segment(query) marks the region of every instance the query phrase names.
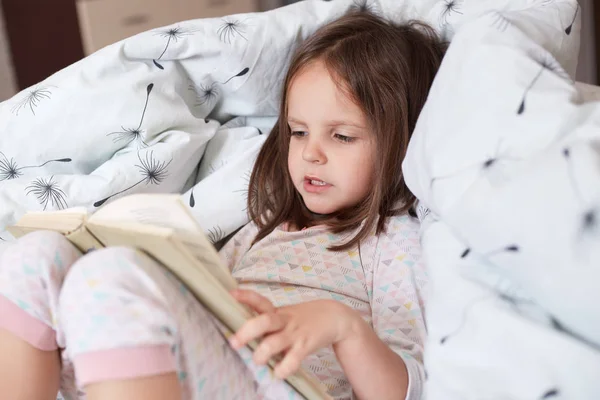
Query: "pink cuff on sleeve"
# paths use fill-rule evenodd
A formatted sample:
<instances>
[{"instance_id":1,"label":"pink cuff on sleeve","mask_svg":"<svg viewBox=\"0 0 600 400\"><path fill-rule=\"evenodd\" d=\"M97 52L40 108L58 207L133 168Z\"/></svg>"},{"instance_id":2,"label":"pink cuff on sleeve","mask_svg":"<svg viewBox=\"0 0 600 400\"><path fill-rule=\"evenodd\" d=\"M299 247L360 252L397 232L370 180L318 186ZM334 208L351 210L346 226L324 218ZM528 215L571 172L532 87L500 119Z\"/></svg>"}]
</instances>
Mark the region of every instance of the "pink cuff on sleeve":
<instances>
[{"instance_id":1,"label":"pink cuff on sleeve","mask_svg":"<svg viewBox=\"0 0 600 400\"><path fill-rule=\"evenodd\" d=\"M105 350L75 355L73 360L78 380L81 385L114 380L123 380L164 374L177 371L175 358L168 345L150 346Z\"/></svg>"},{"instance_id":2,"label":"pink cuff on sleeve","mask_svg":"<svg viewBox=\"0 0 600 400\"><path fill-rule=\"evenodd\" d=\"M52 351L58 348L56 341L56 333L51 327L31 315L4 296L0 295L0 327L8 331L38 349L44 351Z\"/></svg>"}]
</instances>

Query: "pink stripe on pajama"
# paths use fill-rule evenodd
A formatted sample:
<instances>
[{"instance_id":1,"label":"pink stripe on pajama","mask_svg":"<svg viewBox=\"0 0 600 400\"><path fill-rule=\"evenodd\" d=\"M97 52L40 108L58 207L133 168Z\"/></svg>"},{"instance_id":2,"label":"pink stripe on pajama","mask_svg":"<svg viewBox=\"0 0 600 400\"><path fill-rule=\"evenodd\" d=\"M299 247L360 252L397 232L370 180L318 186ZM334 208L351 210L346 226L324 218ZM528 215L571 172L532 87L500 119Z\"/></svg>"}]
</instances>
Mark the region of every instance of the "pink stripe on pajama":
<instances>
[{"instance_id":1,"label":"pink stripe on pajama","mask_svg":"<svg viewBox=\"0 0 600 400\"><path fill-rule=\"evenodd\" d=\"M55 331L47 325L29 314L5 297L0 295L0 328L7 330L16 336L27 342L36 348L45 351L57 350L56 336Z\"/></svg>"},{"instance_id":2,"label":"pink stripe on pajama","mask_svg":"<svg viewBox=\"0 0 600 400\"><path fill-rule=\"evenodd\" d=\"M126 379L164 374L176 371L177 367L175 359L168 345L158 345L156 346L147 346L99 351L82 354L74 357L73 361L76 369L79 382L82 386L92 383L114 380Z\"/></svg>"}]
</instances>

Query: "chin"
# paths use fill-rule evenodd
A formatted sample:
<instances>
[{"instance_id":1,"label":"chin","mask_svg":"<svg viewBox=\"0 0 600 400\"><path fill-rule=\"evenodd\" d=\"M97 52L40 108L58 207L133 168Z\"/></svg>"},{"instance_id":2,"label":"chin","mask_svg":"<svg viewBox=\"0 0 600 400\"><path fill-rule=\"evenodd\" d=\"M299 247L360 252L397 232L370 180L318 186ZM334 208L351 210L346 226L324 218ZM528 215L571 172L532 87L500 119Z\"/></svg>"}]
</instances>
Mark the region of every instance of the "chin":
<instances>
[{"instance_id":1,"label":"chin","mask_svg":"<svg viewBox=\"0 0 600 400\"><path fill-rule=\"evenodd\" d=\"M309 211L310 211L315 214L326 215L331 214L337 211L337 208L331 205L319 204L315 202L306 202L305 200L305 204Z\"/></svg>"}]
</instances>

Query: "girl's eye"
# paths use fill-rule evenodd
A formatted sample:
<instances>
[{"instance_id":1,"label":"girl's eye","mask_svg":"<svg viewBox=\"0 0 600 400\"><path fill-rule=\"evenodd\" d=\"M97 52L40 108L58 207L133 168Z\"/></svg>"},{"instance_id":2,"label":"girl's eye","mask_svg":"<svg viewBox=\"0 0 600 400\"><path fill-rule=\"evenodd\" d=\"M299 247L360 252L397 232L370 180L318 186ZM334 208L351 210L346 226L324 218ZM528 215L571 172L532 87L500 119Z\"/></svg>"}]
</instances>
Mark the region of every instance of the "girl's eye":
<instances>
[{"instance_id":1,"label":"girl's eye","mask_svg":"<svg viewBox=\"0 0 600 400\"><path fill-rule=\"evenodd\" d=\"M292 131L291 135L294 136L299 137L303 137L307 135L307 132L303 131Z\"/></svg>"},{"instance_id":2,"label":"girl's eye","mask_svg":"<svg viewBox=\"0 0 600 400\"><path fill-rule=\"evenodd\" d=\"M341 141L342 142L346 143L350 143L354 141L355 139L355 138L339 134L335 134L335 138Z\"/></svg>"}]
</instances>

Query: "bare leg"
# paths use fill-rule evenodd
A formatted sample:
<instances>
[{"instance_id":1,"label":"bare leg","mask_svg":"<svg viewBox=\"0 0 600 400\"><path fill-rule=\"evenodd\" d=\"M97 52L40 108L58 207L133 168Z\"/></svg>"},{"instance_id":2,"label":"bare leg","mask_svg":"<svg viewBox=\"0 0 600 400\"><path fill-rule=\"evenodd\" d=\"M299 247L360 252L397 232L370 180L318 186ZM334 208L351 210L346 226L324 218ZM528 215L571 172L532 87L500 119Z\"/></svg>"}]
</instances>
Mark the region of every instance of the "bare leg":
<instances>
[{"instance_id":1,"label":"bare leg","mask_svg":"<svg viewBox=\"0 0 600 400\"><path fill-rule=\"evenodd\" d=\"M182 400L181 388L176 373L174 372L166 374L148 377L124 380L111 381L86 385L87 400Z\"/></svg>"},{"instance_id":2,"label":"bare leg","mask_svg":"<svg viewBox=\"0 0 600 400\"><path fill-rule=\"evenodd\" d=\"M35 348L4 329L0 329L0 392L3 398L14 400L55 400L59 389L60 359L58 351L43 351Z\"/></svg>"}]
</instances>

